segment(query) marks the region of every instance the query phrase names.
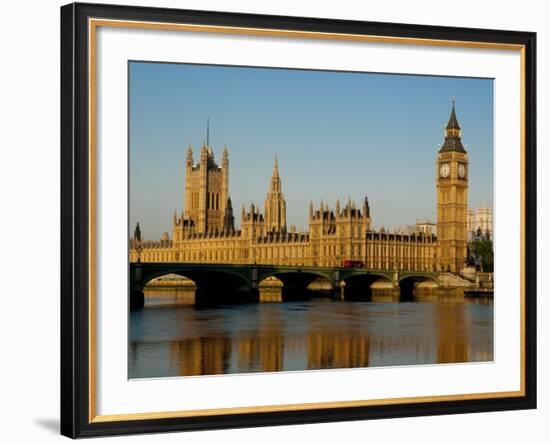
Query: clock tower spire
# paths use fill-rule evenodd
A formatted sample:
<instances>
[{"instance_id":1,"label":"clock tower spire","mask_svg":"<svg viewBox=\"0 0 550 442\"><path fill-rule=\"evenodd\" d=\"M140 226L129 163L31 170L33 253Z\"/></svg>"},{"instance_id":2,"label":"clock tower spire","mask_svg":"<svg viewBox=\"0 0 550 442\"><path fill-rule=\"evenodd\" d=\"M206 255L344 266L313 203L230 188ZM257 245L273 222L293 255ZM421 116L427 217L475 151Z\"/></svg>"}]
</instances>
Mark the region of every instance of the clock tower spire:
<instances>
[{"instance_id":1,"label":"clock tower spire","mask_svg":"<svg viewBox=\"0 0 550 442\"><path fill-rule=\"evenodd\" d=\"M465 262L467 250L467 225L468 177L468 154L462 143L461 136L461 129L456 115L454 98L453 98L451 113L445 129L445 140L438 152L436 164L437 208L438 270L448 271L456 273L462 269Z\"/></svg>"}]
</instances>

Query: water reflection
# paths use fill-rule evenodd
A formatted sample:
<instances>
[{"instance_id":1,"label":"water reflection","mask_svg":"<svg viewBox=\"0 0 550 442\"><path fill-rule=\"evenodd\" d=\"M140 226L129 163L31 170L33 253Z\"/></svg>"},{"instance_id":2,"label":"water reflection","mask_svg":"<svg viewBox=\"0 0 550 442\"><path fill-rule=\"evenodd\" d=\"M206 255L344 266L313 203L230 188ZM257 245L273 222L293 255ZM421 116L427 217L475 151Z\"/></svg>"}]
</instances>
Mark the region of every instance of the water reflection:
<instances>
[{"instance_id":1,"label":"water reflection","mask_svg":"<svg viewBox=\"0 0 550 442\"><path fill-rule=\"evenodd\" d=\"M322 332L314 332L307 336L307 369L337 368L362 367L369 367L369 349L370 341L364 336L336 335L332 333Z\"/></svg>"},{"instance_id":2,"label":"water reflection","mask_svg":"<svg viewBox=\"0 0 550 442\"><path fill-rule=\"evenodd\" d=\"M384 366L436 363L490 361L493 357L493 305L491 301L472 300L437 296L424 297L416 302L392 303L335 301L327 299L277 303L253 303L204 308L180 303L181 298L172 293L164 293L148 298L145 309L130 312L130 352L129 357L130 377L152 377L202 375L316 369Z\"/></svg>"},{"instance_id":3,"label":"water reflection","mask_svg":"<svg viewBox=\"0 0 550 442\"><path fill-rule=\"evenodd\" d=\"M191 375L209 375L226 373L231 352L231 339L222 337L211 337L209 338L199 338L187 339L170 343L170 358L173 365L178 370L177 374L182 376Z\"/></svg>"}]
</instances>

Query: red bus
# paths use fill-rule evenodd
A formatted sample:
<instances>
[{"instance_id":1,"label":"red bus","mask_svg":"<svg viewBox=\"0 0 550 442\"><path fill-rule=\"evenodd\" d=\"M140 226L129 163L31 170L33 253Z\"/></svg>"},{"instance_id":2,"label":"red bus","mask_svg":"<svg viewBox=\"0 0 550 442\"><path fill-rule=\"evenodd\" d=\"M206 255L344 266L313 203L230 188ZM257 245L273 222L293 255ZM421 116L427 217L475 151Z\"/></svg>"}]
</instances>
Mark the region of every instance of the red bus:
<instances>
[{"instance_id":1,"label":"red bus","mask_svg":"<svg viewBox=\"0 0 550 442\"><path fill-rule=\"evenodd\" d=\"M343 268L363 268L365 267L365 263L363 261L353 260L344 260L343 263Z\"/></svg>"}]
</instances>

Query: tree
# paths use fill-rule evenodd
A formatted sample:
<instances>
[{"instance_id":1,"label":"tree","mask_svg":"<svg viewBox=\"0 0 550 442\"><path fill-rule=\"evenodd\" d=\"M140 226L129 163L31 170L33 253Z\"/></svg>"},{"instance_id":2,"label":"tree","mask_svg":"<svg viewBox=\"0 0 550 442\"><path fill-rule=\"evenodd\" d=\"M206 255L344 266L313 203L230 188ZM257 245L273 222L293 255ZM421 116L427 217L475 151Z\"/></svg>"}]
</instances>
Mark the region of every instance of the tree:
<instances>
[{"instance_id":1,"label":"tree","mask_svg":"<svg viewBox=\"0 0 550 442\"><path fill-rule=\"evenodd\" d=\"M481 266L481 270L485 272L493 272L494 255L493 254L493 244L491 240L485 239L476 239L470 243L470 253L476 263Z\"/></svg>"}]
</instances>

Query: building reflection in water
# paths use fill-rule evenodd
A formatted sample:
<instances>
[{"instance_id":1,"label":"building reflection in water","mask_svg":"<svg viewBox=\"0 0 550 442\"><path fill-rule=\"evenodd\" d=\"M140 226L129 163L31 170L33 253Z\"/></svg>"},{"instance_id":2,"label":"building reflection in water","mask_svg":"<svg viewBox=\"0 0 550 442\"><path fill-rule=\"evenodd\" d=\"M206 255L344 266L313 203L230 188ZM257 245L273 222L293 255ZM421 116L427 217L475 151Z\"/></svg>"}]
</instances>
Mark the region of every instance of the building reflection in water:
<instances>
[{"instance_id":1,"label":"building reflection in water","mask_svg":"<svg viewBox=\"0 0 550 442\"><path fill-rule=\"evenodd\" d=\"M199 375L210 375L227 373L231 352L231 338L209 337L207 338L196 338L170 343L170 352L172 363L179 364L178 375L182 376Z\"/></svg>"},{"instance_id":2,"label":"building reflection in water","mask_svg":"<svg viewBox=\"0 0 550 442\"><path fill-rule=\"evenodd\" d=\"M255 332L251 331L241 332L237 335L238 343L238 363L239 371L245 372L258 371L281 371L283 368L283 358L285 343L284 334L284 326L279 305L272 305L267 308L259 310L259 329Z\"/></svg>"},{"instance_id":3,"label":"building reflection in water","mask_svg":"<svg viewBox=\"0 0 550 442\"><path fill-rule=\"evenodd\" d=\"M223 306L204 309L181 305L162 307L158 305L146 307L143 315L133 318L143 336L134 335L130 346L130 377L215 375L229 373L243 373L297 370L486 361L493 359L493 325L492 302L485 305L469 301L459 302L433 298L407 303L392 303L337 302L326 300ZM150 330L144 324L152 323L158 324ZM148 314L156 316L145 320Z\"/></svg>"},{"instance_id":4,"label":"building reflection in water","mask_svg":"<svg viewBox=\"0 0 550 442\"><path fill-rule=\"evenodd\" d=\"M434 308L438 311L435 317L435 331L437 338L437 363L456 363L468 361L469 347L468 337L469 335L467 314L464 309L453 308L453 304L443 303L436 303Z\"/></svg>"},{"instance_id":5,"label":"building reflection in water","mask_svg":"<svg viewBox=\"0 0 550 442\"><path fill-rule=\"evenodd\" d=\"M340 368L365 367L369 366L369 338L365 336L353 336L347 335L339 336L332 333L324 332L312 332L307 338L307 369Z\"/></svg>"}]
</instances>

